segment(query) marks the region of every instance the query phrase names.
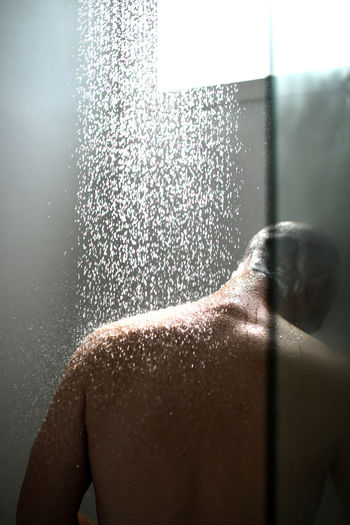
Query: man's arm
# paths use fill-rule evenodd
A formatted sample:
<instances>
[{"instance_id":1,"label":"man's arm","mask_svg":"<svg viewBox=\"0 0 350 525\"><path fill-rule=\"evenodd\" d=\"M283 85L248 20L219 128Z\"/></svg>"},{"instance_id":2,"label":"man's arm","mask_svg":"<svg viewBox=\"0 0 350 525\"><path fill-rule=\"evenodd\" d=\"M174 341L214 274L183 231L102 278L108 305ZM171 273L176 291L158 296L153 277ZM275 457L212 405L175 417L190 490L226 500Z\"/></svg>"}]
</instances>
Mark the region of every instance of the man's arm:
<instances>
[{"instance_id":1,"label":"man's arm","mask_svg":"<svg viewBox=\"0 0 350 525\"><path fill-rule=\"evenodd\" d=\"M78 525L96 525L96 523L91 520L86 516L82 514L79 511L78 516Z\"/></svg>"},{"instance_id":2,"label":"man's arm","mask_svg":"<svg viewBox=\"0 0 350 525\"><path fill-rule=\"evenodd\" d=\"M337 382L339 398L339 412L342 421L341 428L340 437L331 469L331 473L334 484L342 502L343 506L348 521L350 524L350 364L348 359L338 358L340 370L338 374L338 382Z\"/></svg>"},{"instance_id":3,"label":"man's arm","mask_svg":"<svg viewBox=\"0 0 350 525\"><path fill-rule=\"evenodd\" d=\"M350 524L350 430L344 438L338 447L331 472L334 484L342 502L345 513Z\"/></svg>"},{"instance_id":4,"label":"man's arm","mask_svg":"<svg viewBox=\"0 0 350 525\"><path fill-rule=\"evenodd\" d=\"M78 351L70 362L65 372L51 403L47 416L33 445L18 504L17 513L17 525L78 525L77 515L83 496L91 482L85 423L85 393L84 380L86 363L82 358L82 354Z\"/></svg>"}]
</instances>

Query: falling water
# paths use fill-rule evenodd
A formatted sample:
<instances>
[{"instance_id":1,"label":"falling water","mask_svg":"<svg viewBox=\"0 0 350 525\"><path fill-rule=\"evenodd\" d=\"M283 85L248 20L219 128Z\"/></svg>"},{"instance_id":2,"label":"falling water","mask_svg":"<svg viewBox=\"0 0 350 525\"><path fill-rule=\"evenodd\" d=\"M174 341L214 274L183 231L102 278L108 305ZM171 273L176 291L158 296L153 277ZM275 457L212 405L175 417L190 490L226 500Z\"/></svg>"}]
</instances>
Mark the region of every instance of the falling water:
<instances>
[{"instance_id":1,"label":"falling water","mask_svg":"<svg viewBox=\"0 0 350 525\"><path fill-rule=\"evenodd\" d=\"M157 89L157 0L82 0L80 6L79 131L79 186L77 208L80 242L78 301L84 327L89 329L111 319L198 298L218 288L230 275L240 238L239 224L240 168L234 160L241 147L237 134L240 111L237 101L237 89L234 84L169 93L160 93Z\"/></svg>"}]
</instances>

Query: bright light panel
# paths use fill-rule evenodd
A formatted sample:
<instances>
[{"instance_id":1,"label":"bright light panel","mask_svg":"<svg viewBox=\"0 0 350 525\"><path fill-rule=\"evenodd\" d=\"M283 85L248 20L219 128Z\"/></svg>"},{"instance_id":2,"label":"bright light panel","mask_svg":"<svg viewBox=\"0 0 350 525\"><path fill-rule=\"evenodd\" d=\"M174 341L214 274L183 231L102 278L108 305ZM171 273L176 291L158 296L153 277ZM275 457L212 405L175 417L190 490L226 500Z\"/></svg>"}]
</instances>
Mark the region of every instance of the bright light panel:
<instances>
[{"instance_id":1,"label":"bright light panel","mask_svg":"<svg viewBox=\"0 0 350 525\"><path fill-rule=\"evenodd\" d=\"M180 0L159 0L158 25L158 88L162 91L169 91L197 87L229 83L266 77L270 73L269 60L269 17L268 0Z\"/></svg>"},{"instance_id":2,"label":"bright light panel","mask_svg":"<svg viewBox=\"0 0 350 525\"><path fill-rule=\"evenodd\" d=\"M271 73L278 75L292 74L310 71L322 71L350 65L350 32L348 28L350 17L350 1L339 0L292 0L159 0L158 27L158 88L162 91L168 91L251 80L265 77ZM270 30L272 28L272 72L270 66ZM270 12L272 21L270 25Z\"/></svg>"},{"instance_id":3,"label":"bright light panel","mask_svg":"<svg viewBox=\"0 0 350 525\"><path fill-rule=\"evenodd\" d=\"M280 75L313 71L322 71L350 65L350 33L349 29L350 11L350 4L348 0L304 0L272 0L273 40L273 74Z\"/></svg>"}]
</instances>

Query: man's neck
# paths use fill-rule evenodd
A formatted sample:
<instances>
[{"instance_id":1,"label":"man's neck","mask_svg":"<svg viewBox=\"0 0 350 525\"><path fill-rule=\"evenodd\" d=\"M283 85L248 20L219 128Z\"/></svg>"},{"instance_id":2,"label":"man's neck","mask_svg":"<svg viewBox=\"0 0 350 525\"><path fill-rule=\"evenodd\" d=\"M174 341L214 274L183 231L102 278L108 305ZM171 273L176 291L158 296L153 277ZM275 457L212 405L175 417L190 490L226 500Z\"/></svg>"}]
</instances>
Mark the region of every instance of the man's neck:
<instances>
[{"instance_id":1,"label":"man's neck","mask_svg":"<svg viewBox=\"0 0 350 525\"><path fill-rule=\"evenodd\" d=\"M230 280L221 287L217 294L222 297L236 301L248 296L264 303L265 307L268 308L268 282L266 277L263 273L244 268L238 269L232 276Z\"/></svg>"},{"instance_id":2,"label":"man's neck","mask_svg":"<svg viewBox=\"0 0 350 525\"><path fill-rule=\"evenodd\" d=\"M267 278L261 273L241 268L232 275L230 280L226 283L216 292L203 300L203 303L208 305L212 308L225 310L226 315L231 315L235 320L241 316L248 322L267 323L272 311L268 308L267 291Z\"/></svg>"}]
</instances>

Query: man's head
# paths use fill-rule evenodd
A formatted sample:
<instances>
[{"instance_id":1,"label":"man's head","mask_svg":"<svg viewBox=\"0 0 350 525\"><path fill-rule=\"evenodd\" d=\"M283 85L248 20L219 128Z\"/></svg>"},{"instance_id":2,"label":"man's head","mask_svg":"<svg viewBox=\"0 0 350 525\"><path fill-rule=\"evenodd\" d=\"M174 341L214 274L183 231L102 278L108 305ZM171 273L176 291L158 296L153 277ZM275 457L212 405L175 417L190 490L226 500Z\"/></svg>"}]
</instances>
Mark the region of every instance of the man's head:
<instances>
[{"instance_id":1,"label":"man's head","mask_svg":"<svg viewBox=\"0 0 350 525\"><path fill-rule=\"evenodd\" d=\"M275 225L268 226L256 234L251 240L246 249L242 262L251 271L260 272L268 277L271 284L272 300L275 311L300 328L310 333L319 329L332 303L337 286L338 276L339 257L336 248L327 236L322 232L304 223L290 222L282 222Z\"/></svg>"}]
</instances>

